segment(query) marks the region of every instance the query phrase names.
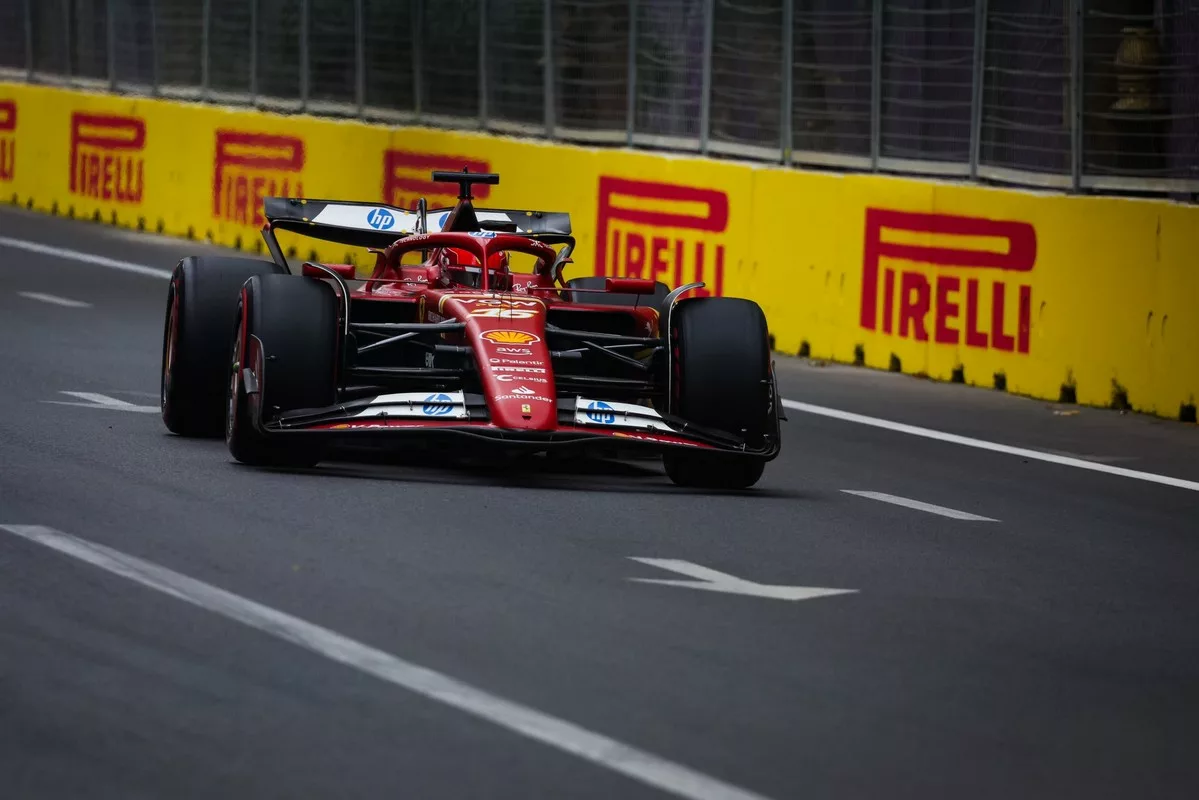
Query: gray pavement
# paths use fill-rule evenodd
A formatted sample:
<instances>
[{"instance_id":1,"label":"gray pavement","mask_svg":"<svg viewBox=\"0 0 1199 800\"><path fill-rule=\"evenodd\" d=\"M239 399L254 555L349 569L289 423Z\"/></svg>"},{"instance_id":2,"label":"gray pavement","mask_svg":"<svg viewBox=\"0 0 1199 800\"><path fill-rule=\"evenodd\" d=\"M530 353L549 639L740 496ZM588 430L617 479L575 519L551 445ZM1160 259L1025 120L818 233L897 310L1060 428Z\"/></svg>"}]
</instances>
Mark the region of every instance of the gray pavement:
<instances>
[{"instance_id":1,"label":"gray pavement","mask_svg":"<svg viewBox=\"0 0 1199 800\"><path fill-rule=\"evenodd\" d=\"M1199 785L1199 493L790 411L783 453L754 492L721 494L677 490L652 461L503 471L406 463L329 463L300 472L254 470L233 463L222 443L173 438L155 413L61 405L93 392L137 406L156 406L166 280L0 244L0 525L45 525L163 566L742 789L772 798L1195 797ZM668 797L657 788L15 536L0 530L0 761L6 798L254 797ZM1199 481L1199 427L1094 409L1055 416L1056 405L977 389L779 357L783 395L794 400L1102 463ZM4 209L0 236L166 269L201 245ZM851 589L857 592L799 602L630 581L684 577L632 558L678 559L759 583ZM972 522L845 492L876 492L992 519ZM19 293L47 294L90 304L67 308Z\"/></svg>"}]
</instances>

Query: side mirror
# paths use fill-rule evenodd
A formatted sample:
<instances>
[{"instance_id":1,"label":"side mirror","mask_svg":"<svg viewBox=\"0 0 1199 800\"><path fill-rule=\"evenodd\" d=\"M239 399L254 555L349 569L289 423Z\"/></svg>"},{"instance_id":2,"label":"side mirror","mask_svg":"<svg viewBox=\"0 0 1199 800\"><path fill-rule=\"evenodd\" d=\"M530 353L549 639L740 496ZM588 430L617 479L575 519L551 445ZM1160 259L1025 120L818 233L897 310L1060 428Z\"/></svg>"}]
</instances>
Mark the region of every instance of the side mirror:
<instances>
[{"instance_id":1,"label":"side mirror","mask_svg":"<svg viewBox=\"0 0 1199 800\"><path fill-rule=\"evenodd\" d=\"M606 291L615 293L645 295L651 295L655 293L656 283L653 279L630 278L607 278L605 285Z\"/></svg>"},{"instance_id":2,"label":"side mirror","mask_svg":"<svg viewBox=\"0 0 1199 800\"><path fill-rule=\"evenodd\" d=\"M348 264L321 264L338 275L344 280L356 280L356 266ZM309 263L304 263L302 267L302 275L315 278L328 278L327 273Z\"/></svg>"}]
</instances>

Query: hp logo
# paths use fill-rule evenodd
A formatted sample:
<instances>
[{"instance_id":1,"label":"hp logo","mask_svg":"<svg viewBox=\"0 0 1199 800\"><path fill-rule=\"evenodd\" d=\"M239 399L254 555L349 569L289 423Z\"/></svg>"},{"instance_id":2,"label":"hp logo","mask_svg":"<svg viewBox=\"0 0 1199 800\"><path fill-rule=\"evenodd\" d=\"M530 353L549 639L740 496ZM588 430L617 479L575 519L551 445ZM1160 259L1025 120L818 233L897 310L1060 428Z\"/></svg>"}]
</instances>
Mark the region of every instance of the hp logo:
<instances>
[{"instance_id":1,"label":"hp logo","mask_svg":"<svg viewBox=\"0 0 1199 800\"><path fill-rule=\"evenodd\" d=\"M427 416L443 416L451 413L453 409L453 399L444 393L439 393L430 395L426 397L422 406L422 413Z\"/></svg>"},{"instance_id":2,"label":"hp logo","mask_svg":"<svg viewBox=\"0 0 1199 800\"><path fill-rule=\"evenodd\" d=\"M385 209L377 208L373 208L367 215L366 220L368 225L373 228L379 230L387 230L393 227L395 223L395 219L393 214Z\"/></svg>"},{"instance_id":3,"label":"hp logo","mask_svg":"<svg viewBox=\"0 0 1199 800\"><path fill-rule=\"evenodd\" d=\"M587 417L593 422L608 425L615 423L615 415L614 411L610 405L602 401L593 401L588 404Z\"/></svg>"}]
</instances>

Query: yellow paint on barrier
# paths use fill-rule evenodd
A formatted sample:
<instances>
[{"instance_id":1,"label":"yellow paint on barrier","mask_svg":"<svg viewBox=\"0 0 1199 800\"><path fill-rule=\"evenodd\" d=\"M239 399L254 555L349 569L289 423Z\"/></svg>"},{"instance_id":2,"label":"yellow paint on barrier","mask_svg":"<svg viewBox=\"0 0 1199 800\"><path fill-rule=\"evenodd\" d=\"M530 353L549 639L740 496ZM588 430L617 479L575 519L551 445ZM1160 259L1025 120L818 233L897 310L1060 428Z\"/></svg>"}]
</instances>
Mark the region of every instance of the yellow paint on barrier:
<instances>
[{"instance_id":1,"label":"yellow paint on barrier","mask_svg":"<svg viewBox=\"0 0 1199 800\"><path fill-rule=\"evenodd\" d=\"M621 150L604 150L466 133L274 114L252 110L0 83L0 192L21 205L262 252L262 197L273 195L377 201L411 208L422 195L435 207L453 205L456 187L430 182L434 169L500 172L503 183L477 192L483 205L570 211L578 241L570 274L652 277L672 285L703 280L706 293L750 297L764 306L778 350L793 353L806 341L813 356L887 369L897 362L902 371L990 386L1001 374L1008 390L1056 401L1064 383L1073 386L1079 402L1106 406L1119 389L1134 408L1173 417L1199 393L1199 279L1199 208L1160 201L1074 197L869 175L831 175L770 166ZM364 254L284 233L279 238L298 257L365 264Z\"/></svg>"}]
</instances>

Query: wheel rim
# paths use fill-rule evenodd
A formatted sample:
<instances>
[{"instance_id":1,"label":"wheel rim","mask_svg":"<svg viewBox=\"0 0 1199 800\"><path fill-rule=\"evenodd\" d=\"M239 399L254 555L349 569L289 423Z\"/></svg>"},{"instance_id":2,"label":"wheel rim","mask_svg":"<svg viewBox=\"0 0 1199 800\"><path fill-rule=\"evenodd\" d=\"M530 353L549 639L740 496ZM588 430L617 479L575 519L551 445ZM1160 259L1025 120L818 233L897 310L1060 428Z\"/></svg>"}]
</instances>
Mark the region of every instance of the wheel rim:
<instances>
[{"instance_id":1,"label":"wheel rim","mask_svg":"<svg viewBox=\"0 0 1199 800\"><path fill-rule=\"evenodd\" d=\"M240 318L237 325L231 357L229 383L227 398L226 421L226 440L230 441L233 437L236 425L237 407L240 385L240 356L242 348L242 338Z\"/></svg>"},{"instance_id":2,"label":"wheel rim","mask_svg":"<svg viewBox=\"0 0 1199 800\"><path fill-rule=\"evenodd\" d=\"M160 386L160 402L161 410L165 412L168 408L172 379L173 366L177 358L179 306L178 295L173 286L171 287L169 298L167 326Z\"/></svg>"}]
</instances>

